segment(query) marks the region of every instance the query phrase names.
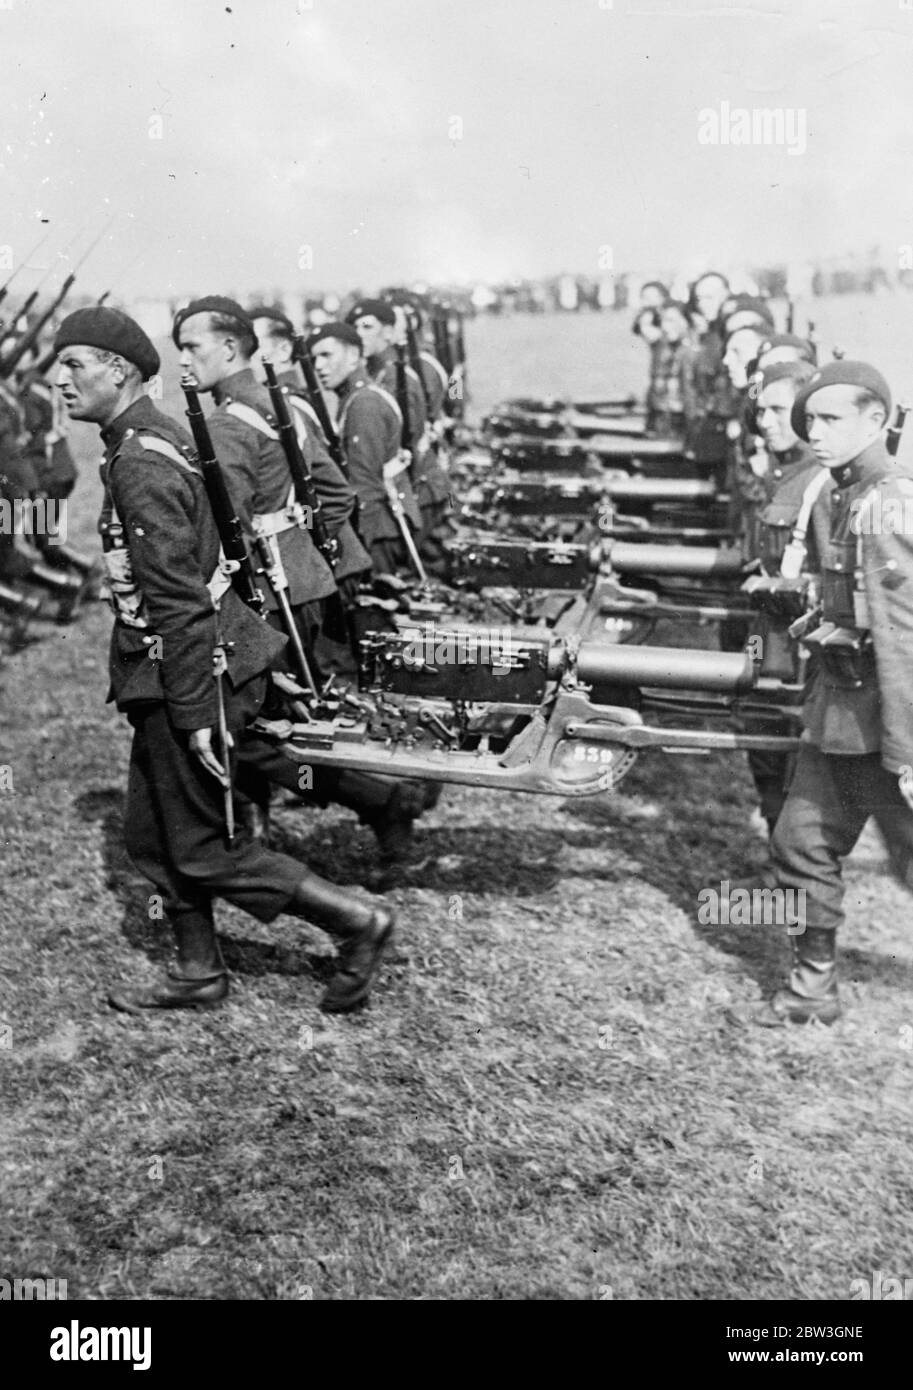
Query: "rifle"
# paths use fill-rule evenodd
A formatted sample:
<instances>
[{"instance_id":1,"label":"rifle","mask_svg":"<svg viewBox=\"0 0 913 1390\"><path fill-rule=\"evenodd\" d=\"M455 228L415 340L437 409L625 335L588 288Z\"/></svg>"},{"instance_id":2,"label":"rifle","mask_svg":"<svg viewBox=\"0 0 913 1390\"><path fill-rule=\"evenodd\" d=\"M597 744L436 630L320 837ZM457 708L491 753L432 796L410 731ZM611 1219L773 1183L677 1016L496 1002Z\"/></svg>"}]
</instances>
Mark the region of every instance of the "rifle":
<instances>
[{"instance_id":1,"label":"rifle","mask_svg":"<svg viewBox=\"0 0 913 1390\"><path fill-rule=\"evenodd\" d=\"M296 334L293 339L293 349L292 358L298 365L304 381L310 404L318 419L331 457L346 476L348 469L340 439L331 419L316 373L313 360L302 334Z\"/></svg>"},{"instance_id":2,"label":"rifle","mask_svg":"<svg viewBox=\"0 0 913 1390\"><path fill-rule=\"evenodd\" d=\"M398 525L411 562L422 584L427 584L428 577L414 540L409 522L402 505L395 478L387 475L385 470L384 482L390 508ZM396 395L401 417L400 444L400 456L412 459L411 440L411 423L408 396L407 368L404 345L400 344L396 348ZM405 471L406 464L401 471Z\"/></svg>"},{"instance_id":3,"label":"rifle","mask_svg":"<svg viewBox=\"0 0 913 1390\"><path fill-rule=\"evenodd\" d=\"M453 386L455 366L448 326L447 311L443 306L436 304L432 308L431 324L435 355L445 369L448 380L448 388L445 394L444 411L448 418L453 418L456 414L450 388Z\"/></svg>"},{"instance_id":4,"label":"rifle","mask_svg":"<svg viewBox=\"0 0 913 1390\"><path fill-rule=\"evenodd\" d=\"M279 383L271 361L260 354L280 441L288 464L296 500L309 517L315 545L332 570L339 561L339 544L335 537L331 536L323 518L320 498L302 451L294 423L291 417L285 391Z\"/></svg>"},{"instance_id":5,"label":"rifle","mask_svg":"<svg viewBox=\"0 0 913 1390\"><path fill-rule=\"evenodd\" d=\"M9 376L25 355L37 341L45 326L67 296L75 281L78 272L106 233L110 224L110 220L84 253L75 267L68 275L53 300L0 363L0 379Z\"/></svg>"},{"instance_id":6,"label":"rifle","mask_svg":"<svg viewBox=\"0 0 913 1390\"><path fill-rule=\"evenodd\" d=\"M401 416L401 448L413 456L412 437L412 426L408 388L406 349L403 344L397 344L395 348L396 397Z\"/></svg>"},{"instance_id":7,"label":"rifle","mask_svg":"<svg viewBox=\"0 0 913 1390\"><path fill-rule=\"evenodd\" d=\"M194 378L186 372L180 382L187 408L186 413L194 440L204 483L225 558L224 572L230 575L232 586L246 604L262 617L267 614L263 592L258 585L240 521L227 489L221 467L216 456Z\"/></svg>"},{"instance_id":8,"label":"rifle","mask_svg":"<svg viewBox=\"0 0 913 1390\"><path fill-rule=\"evenodd\" d=\"M600 642L515 638L505 632L427 627L396 633L374 633L363 640L359 695L323 702L310 723L258 720L254 729L277 742L292 761L497 789L572 797L614 790L643 748L702 753L715 750L796 750L798 737L742 732L741 719L797 718L790 688L757 676L756 664L747 654L651 647L619 647ZM735 728L713 729L645 722L644 714L652 712L724 719Z\"/></svg>"},{"instance_id":9,"label":"rifle","mask_svg":"<svg viewBox=\"0 0 913 1390\"><path fill-rule=\"evenodd\" d=\"M913 407L908 404L898 404L896 408L895 419L888 429L886 437L886 446L888 453L893 457L897 456L907 415Z\"/></svg>"},{"instance_id":10,"label":"rifle","mask_svg":"<svg viewBox=\"0 0 913 1390\"><path fill-rule=\"evenodd\" d=\"M430 422L432 412L430 391L424 374L422 370L415 330L406 312L406 342L410 365L418 377L422 390L425 403L426 413Z\"/></svg>"}]
</instances>

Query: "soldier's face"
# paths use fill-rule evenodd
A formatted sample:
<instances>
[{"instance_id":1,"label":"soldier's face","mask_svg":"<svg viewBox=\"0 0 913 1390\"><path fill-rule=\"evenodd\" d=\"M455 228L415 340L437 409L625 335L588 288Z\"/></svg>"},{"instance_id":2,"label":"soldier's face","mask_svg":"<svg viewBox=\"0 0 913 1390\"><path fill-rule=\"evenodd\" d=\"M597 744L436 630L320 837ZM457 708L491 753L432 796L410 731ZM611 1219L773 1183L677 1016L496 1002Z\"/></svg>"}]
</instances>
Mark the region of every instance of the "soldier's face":
<instances>
[{"instance_id":1,"label":"soldier's face","mask_svg":"<svg viewBox=\"0 0 913 1390\"><path fill-rule=\"evenodd\" d=\"M709 276L699 281L696 285L694 291L694 298L696 307L709 324L716 319L723 303L729 296L729 289L722 280L715 276Z\"/></svg>"},{"instance_id":2,"label":"soldier's face","mask_svg":"<svg viewBox=\"0 0 913 1390\"><path fill-rule=\"evenodd\" d=\"M742 329L732 334L728 340L723 362L733 384L738 389L743 389L748 385L747 366L756 357L758 347L762 339L758 333L750 329Z\"/></svg>"},{"instance_id":3,"label":"soldier's face","mask_svg":"<svg viewBox=\"0 0 913 1390\"><path fill-rule=\"evenodd\" d=\"M814 392L805 405L805 426L808 440L818 460L830 468L838 468L854 459L879 436L884 424L884 410L877 406L868 405L861 408L856 404L857 388L843 384L827 386Z\"/></svg>"},{"instance_id":4,"label":"soldier's face","mask_svg":"<svg viewBox=\"0 0 913 1390\"><path fill-rule=\"evenodd\" d=\"M68 415L73 419L105 424L116 414L120 399L118 386L123 374L117 367L117 358L112 362L100 361L93 347L77 345L63 349L58 358L58 371L55 383L64 401Z\"/></svg>"},{"instance_id":5,"label":"soldier's face","mask_svg":"<svg viewBox=\"0 0 913 1390\"><path fill-rule=\"evenodd\" d=\"M378 355L385 350L390 340L390 331L374 315L363 315L357 319L354 325L362 341L363 354L366 358Z\"/></svg>"},{"instance_id":6,"label":"soldier's face","mask_svg":"<svg viewBox=\"0 0 913 1390\"><path fill-rule=\"evenodd\" d=\"M662 291L658 286L652 285L648 285L643 287L640 293L640 301L641 307L648 308L661 308L665 301L665 297Z\"/></svg>"},{"instance_id":7,"label":"soldier's face","mask_svg":"<svg viewBox=\"0 0 913 1390\"><path fill-rule=\"evenodd\" d=\"M336 390L355 369L359 360L358 350L353 346L332 338L326 338L317 343L312 354L318 378L325 389Z\"/></svg>"},{"instance_id":8,"label":"soldier's face","mask_svg":"<svg viewBox=\"0 0 913 1390\"><path fill-rule=\"evenodd\" d=\"M772 383L764 389L759 398L757 414L758 427L768 449L775 453L784 453L798 441L790 422L791 409L795 396L795 386L790 380L784 380Z\"/></svg>"},{"instance_id":9,"label":"soldier's face","mask_svg":"<svg viewBox=\"0 0 913 1390\"><path fill-rule=\"evenodd\" d=\"M209 313L200 313L192 316L182 324L179 333L180 364L183 370L193 376L199 389L204 392L212 390L215 385L226 376L241 369L242 364L237 358L233 339L211 331L209 325Z\"/></svg>"}]
</instances>

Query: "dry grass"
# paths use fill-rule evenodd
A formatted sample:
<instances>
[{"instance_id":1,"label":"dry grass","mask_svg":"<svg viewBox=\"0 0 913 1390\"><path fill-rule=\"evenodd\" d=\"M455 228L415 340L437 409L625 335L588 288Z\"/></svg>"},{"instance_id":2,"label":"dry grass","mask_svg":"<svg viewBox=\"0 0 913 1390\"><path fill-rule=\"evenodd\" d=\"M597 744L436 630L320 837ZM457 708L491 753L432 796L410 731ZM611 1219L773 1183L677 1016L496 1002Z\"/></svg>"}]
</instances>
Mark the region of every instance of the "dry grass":
<instances>
[{"instance_id":1,"label":"dry grass","mask_svg":"<svg viewBox=\"0 0 913 1390\"><path fill-rule=\"evenodd\" d=\"M370 1010L353 1020L326 1020L316 1010L329 942L287 918L266 929L228 908L219 911L235 979L230 1002L214 1015L129 1019L108 1011L103 998L113 980L152 975L167 944L120 846L127 729L102 702L109 616L97 606L73 629L56 630L3 668L0 761L13 767L15 794L0 794L5 869L0 921L4 968L1 1015L12 1027L12 1049L0 1051L4 1105L0 1128L2 1275L67 1277L71 1297L547 1299L668 1299L849 1297L850 1281L875 1269L909 1276L911 1026L909 900L884 876L880 845L867 839L848 872L852 922L844 937L847 1018L834 1028L770 1034L744 1027L740 1015L779 975L782 943L770 929L700 928L695 921L698 889L751 870L762 849L750 834L751 782L740 758L644 758L616 796L579 804L451 789L421 829L421 858L392 893L402 916L399 935ZM341 810L312 818L284 809L280 829L285 845L338 880L363 883L374 852L369 834ZM548 389L555 345L547 323L533 323L515 387ZM480 384L514 323L475 333L473 371ZM80 527L87 538L95 499L90 473L81 492Z\"/></svg>"}]
</instances>

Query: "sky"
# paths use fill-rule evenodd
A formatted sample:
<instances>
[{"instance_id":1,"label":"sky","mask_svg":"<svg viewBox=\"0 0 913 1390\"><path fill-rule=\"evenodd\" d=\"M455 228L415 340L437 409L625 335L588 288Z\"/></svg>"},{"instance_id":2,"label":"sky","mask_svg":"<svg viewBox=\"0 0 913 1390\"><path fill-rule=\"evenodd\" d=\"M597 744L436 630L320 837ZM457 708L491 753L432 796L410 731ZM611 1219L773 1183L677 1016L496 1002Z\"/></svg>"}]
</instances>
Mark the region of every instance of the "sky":
<instances>
[{"instance_id":1,"label":"sky","mask_svg":"<svg viewBox=\"0 0 913 1390\"><path fill-rule=\"evenodd\" d=\"M26 263L16 287L31 288L42 266L62 270L103 227L106 235L79 278L88 293L114 287L116 296L371 288L396 281L475 282L572 272L653 272L805 260L880 246L889 261L913 238L913 0L764 0L720 6L684 0L231 0L0 0L0 268ZM805 146L700 142L727 102L729 110L780 107ZM27 252L49 227L48 244L30 260Z\"/></svg>"}]
</instances>

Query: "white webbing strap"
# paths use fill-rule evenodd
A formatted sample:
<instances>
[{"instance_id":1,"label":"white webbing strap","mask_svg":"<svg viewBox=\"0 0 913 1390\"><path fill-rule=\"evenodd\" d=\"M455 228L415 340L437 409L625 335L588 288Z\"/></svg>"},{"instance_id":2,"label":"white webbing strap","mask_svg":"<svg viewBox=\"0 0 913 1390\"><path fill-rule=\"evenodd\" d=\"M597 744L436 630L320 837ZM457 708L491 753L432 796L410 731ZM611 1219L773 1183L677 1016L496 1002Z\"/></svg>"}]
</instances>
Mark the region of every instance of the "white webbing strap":
<instances>
[{"instance_id":1,"label":"white webbing strap","mask_svg":"<svg viewBox=\"0 0 913 1390\"><path fill-rule=\"evenodd\" d=\"M158 436L148 435L138 435L139 442L147 450L158 453L188 471L200 477L199 472L181 453L174 445ZM231 572L220 544L219 561L215 570L206 585L214 606L218 606L220 600L231 585Z\"/></svg>"},{"instance_id":2,"label":"white webbing strap","mask_svg":"<svg viewBox=\"0 0 913 1390\"><path fill-rule=\"evenodd\" d=\"M279 437L277 432L257 410L240 402L232 401L226 405L226 412L245 423L270 439L278 441Z\"/></svg>"}]
</instances>

